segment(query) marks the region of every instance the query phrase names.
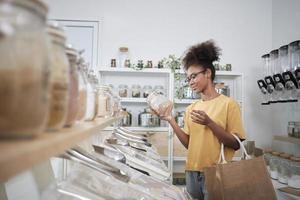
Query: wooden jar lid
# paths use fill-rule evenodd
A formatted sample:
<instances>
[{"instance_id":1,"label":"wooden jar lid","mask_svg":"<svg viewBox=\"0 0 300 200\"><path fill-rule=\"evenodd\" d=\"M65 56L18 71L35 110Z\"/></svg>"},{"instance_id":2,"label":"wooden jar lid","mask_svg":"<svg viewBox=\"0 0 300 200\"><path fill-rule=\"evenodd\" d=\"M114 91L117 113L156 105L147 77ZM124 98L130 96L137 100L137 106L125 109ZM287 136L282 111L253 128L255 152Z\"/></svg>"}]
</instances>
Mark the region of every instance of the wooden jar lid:
<instances>
[{"instance_id":1,"label":"wooden jar lid","mask_svg":"<svg viewBox=\"0 0 300 200\"><path fill-rule=\"evenodd\" d=\"M272 155L277 156L281 155L280 154L280 152L272 151Z\"/></svg>"},{"instance_id":2,"label":"wooden jar lid","mask_svg":"<svg viewBox=\"0 0 300 200\"><path fill-rule=\"evenodd\" d=\"M300 162L300 157L299 157L294 156L290 157L290 160L298 162Z\"/></svg>"}]
</instances>

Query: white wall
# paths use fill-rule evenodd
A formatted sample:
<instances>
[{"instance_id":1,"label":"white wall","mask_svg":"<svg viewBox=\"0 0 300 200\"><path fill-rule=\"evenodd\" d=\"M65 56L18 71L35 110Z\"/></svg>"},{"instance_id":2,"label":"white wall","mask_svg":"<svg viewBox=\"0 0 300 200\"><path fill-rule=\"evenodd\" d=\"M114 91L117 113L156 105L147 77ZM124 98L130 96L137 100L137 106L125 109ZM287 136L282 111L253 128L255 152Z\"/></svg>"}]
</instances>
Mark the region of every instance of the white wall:
<instances>
[{"instance_id":1,"label":"white wall","mask_svg":"<svg viewBox=\"0 0 300 200\"><path fill-rule=\"evenodd\" d=\"M245 76L245 121L248 138L257 141L258 146L270 146L272 137L271 132L271 121L267 119L270 112L270 107L261 108L259 93L256 82L261 72L260 59L261 55L272 48L272 0L254 0L250 1L242 0L213 0L209 1L205 0L154 0L150 1L142 0L79 0L75 1L69 0L48 0L51 9L50 18L71 19L100 20L100 60L101 66L108 65L111 58L115 57L119 46L129 46L133 62L139 59L156 61L170 54L175 54L179 56L191 45L209 39L215 39L217 43L223 50L222 63L231 63L235 71L243 72Z\"/></svg>"}]
</instances>

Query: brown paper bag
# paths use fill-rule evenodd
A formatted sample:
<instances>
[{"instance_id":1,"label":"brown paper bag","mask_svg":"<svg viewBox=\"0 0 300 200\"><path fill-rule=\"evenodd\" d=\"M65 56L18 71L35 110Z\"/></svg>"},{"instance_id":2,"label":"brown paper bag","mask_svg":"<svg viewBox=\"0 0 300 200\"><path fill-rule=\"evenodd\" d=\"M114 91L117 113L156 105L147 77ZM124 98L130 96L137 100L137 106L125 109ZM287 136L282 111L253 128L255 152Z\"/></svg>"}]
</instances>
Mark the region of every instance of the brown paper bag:
<instances>
[{"instance_id":1,"label":"brown paper bag","mask_svg":"<svg viewBox=\"0 0 300 200\"><path fill-rule=\"evenodd\" d=\"M208 193L208 199L211 200L277 200L276 195L271 181L263 158L262 156L254 158L249 159L249 156L241 142L239 140L241 149L245 154L248 160L243 160L232 162L224 163L224 148L222 144L219 163L223 162L223 164L217 164L216 166L210 167L204 169L205 181L206 186ZM223 156L221 155L223 150Z\"/></svg>"}]
</instances>

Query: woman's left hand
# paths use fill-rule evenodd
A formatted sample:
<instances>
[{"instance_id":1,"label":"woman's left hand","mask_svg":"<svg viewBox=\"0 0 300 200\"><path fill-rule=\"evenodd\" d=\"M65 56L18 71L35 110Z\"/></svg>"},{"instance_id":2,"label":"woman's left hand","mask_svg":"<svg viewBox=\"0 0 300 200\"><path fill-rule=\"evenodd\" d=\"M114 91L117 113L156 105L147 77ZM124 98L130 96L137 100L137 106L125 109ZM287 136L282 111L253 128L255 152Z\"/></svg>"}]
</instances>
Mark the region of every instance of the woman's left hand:
<instances>
[{"instance_id":1,"label":"woman's left hand","mask_svg":"<svg viewBox=\"0 0 300 200\"><path fill-rule=\"evenodd\" d=\"M198 110L192 110L191 114L191 118L194 123L197 123L203 125L208 125L214 122L210 119L210 118L204 111Z\"/></svg>"}]
</instances>

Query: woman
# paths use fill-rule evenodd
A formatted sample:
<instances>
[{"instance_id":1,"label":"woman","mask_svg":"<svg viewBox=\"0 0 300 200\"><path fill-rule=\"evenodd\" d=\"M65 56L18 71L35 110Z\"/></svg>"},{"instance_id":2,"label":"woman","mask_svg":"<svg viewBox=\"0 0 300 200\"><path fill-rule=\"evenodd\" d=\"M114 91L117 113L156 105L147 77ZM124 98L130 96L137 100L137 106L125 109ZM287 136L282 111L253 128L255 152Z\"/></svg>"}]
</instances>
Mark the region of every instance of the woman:
<instances>
[{"instance_id":1,"label":"woman","mask_svg":"<svg viewBox=\"0 0 300 200\"><path fill-rule=\"evenodd\" d=\"M205 187L203 168L212 166L218 162L220 151L220 144L223 143L225 147L225 154L226 160L231 160L234 154L234 151L239 149L239 144L231 134L237 135L241 140L245 139L245 134L242 123L239 106L234 100L226 96L218 94L215 89L213 81L215 77L215 69L212 62L219 60L220 50L212 41L207 41L189 48L183 59L183 65L187 76L186 80L194 92L201 93L201 99L195 102L186 108L183 130L178 126L173 116L161 116L161 118L168 121L181 142L188 150L186 166L186 184L187 190L194 199L207 199L207 193Z\"/></svg>"}]
</instances>

